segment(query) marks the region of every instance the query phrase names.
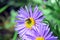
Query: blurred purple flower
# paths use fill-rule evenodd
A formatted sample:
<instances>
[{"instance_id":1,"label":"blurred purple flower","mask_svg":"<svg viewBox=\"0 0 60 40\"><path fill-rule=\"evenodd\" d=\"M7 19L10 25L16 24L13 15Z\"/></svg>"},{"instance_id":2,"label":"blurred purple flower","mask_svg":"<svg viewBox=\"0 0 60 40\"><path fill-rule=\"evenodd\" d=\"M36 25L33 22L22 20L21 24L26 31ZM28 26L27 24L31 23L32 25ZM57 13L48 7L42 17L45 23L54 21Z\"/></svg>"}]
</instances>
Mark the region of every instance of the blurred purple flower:
<instances>
[{"instance_id":1,"label":"blurred purple flower","mask_svg":"<svg viewBox=\"0 0 60 40\"><path fill-rule=\"evenodd\" d=\"M31 6L29 7L29 11L28 9L25 5L25 9L21 8L18 12L18 15L16 16L18 20L16 20L16 24L17 23L15 28L16 32L17 30L20 37L24 35L28 30L32 30L32 28L36 26L38 24L43 21L44 17L42 12L39 10L38 9L37 5L34 9L34 10L33 12Z\"/></svg>"},{"instance_id":2,"label":"blurred purple flower","mask_svg":"<svg viewBox=\"0 0 60 40\"><path fill-rule=\"evenodd\" d=\"M49 26L43 23L42 23L36 27L34 27L36 28L31 31L29 31L25 34L27 35L24 35L23 40L57 40L57 37L53 36L52 33L51 31L50 33L50 28L48 27Z\"/></svg>"}]
</instances>

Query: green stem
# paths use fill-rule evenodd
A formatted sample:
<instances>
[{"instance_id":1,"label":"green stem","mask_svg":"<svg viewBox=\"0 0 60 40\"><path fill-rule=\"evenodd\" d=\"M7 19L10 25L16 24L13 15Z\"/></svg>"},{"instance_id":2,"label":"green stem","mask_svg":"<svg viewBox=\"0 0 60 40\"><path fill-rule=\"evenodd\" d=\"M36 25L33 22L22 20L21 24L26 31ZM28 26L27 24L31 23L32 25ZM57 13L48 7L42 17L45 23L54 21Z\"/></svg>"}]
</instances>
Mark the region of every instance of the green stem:
<instances>
[{"instance_id":1,"label":"green stem","mask_svg":"<svg viewBox=\"0 0 60 40\"><path fill-rule=\"evenodd\" d=\"M17 32L15 32L13 39L14 40L18 39L17 38Z\"/></svg>"}]
</instances>

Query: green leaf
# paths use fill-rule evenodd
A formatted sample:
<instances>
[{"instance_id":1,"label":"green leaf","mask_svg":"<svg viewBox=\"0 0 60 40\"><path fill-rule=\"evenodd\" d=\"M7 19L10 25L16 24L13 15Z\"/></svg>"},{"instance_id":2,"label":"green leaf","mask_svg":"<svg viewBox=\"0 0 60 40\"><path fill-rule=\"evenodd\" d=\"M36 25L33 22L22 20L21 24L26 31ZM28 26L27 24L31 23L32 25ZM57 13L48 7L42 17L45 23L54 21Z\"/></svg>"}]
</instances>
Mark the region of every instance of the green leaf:
<instances>
[{"instance_id":1,"label":"green leaf","mask_svg":"<svg viewBox=\"0 0 60 40\"><path fill-rule=\"evenodd\" d=\"M42 4L43 1L41 0L33 0L33 2L40 4Z\"/></svg>"},{"instance_id":2,"label":"green leaf","mask_svg":"<svg viewBox=\"0 0 60 40\"><path fill-rule=\"evenodd\" d=\"M7 5L3 6L5 7L0 8L0 13L1 13L6 10L9 6Z\"/></svg>"}]
</instances>

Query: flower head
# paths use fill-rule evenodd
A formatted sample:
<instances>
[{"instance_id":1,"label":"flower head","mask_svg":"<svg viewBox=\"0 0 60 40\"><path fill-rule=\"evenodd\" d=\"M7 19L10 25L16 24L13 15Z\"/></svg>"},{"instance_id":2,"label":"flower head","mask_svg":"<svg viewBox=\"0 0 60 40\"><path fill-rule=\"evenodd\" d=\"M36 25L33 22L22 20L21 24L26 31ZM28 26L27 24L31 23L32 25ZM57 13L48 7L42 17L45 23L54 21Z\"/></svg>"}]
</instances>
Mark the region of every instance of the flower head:
<instances>
[{"instance_id":1,"label":"flower head","mask_svg":"<svg viewBox=\"0 0 60 40\"><path fill-rule=\"evenodd\" d=\"M50 33L50 29L47 24L41 23L41 24L37 26L39 27L35 27L32 31L28 31L26 34L25 36L24 34L23 40L57 40L57 37L53 36L52 33L51 31Z\"/></svg>"},{"instance_id":2,"label":"flower head","mask_svg":"<svg viewBox=\"0 0 60 40\"><path fill-rule=\"evenodd\" d=\"M16 16L18 20L16 20L16 24L17 22L15 30L19 32L17 33L21 36L23 36L28 30L32 30L33 26L34 27L41 22L42 22L42 21L44 18L43 13L39 10L38 9L37 5L34 9L34 10L33 12L31 6L29 7L29 11L28 9L25 5L25 9L23 8L22 8L18 11L18 15Z\"/></svg>"}]
</instances>

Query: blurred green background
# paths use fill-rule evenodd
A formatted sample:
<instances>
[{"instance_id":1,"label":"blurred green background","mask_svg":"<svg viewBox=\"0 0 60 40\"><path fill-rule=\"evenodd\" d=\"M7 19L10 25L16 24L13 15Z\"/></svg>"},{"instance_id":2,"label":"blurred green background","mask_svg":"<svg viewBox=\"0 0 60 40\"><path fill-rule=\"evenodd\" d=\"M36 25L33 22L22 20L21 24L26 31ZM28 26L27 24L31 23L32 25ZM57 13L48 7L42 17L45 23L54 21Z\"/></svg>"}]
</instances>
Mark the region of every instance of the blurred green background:
<instances>
[{"instance_id":1,"label":"blurred green background","mask_svg":"<svg viewBox=\"0 0 60 40\"><path fill-rule=\"evenodd\" d=\"M25 7L25 6L29 7L31 5L33 9L36 5L37 5L40 11L41 9L42 11L43 12L45 17L46 17L43 22L47 24L49 24L49 26L51 30L53 33L53 35L58 37L58 40L60 40L60 0L0 0L0 40L21 40L21 37L20 39L18 35L16 31L15 33L14 27L15 23L14 20L16 20L17 11L21 8L19 7Z\"/></svg>"}]
</instances>

